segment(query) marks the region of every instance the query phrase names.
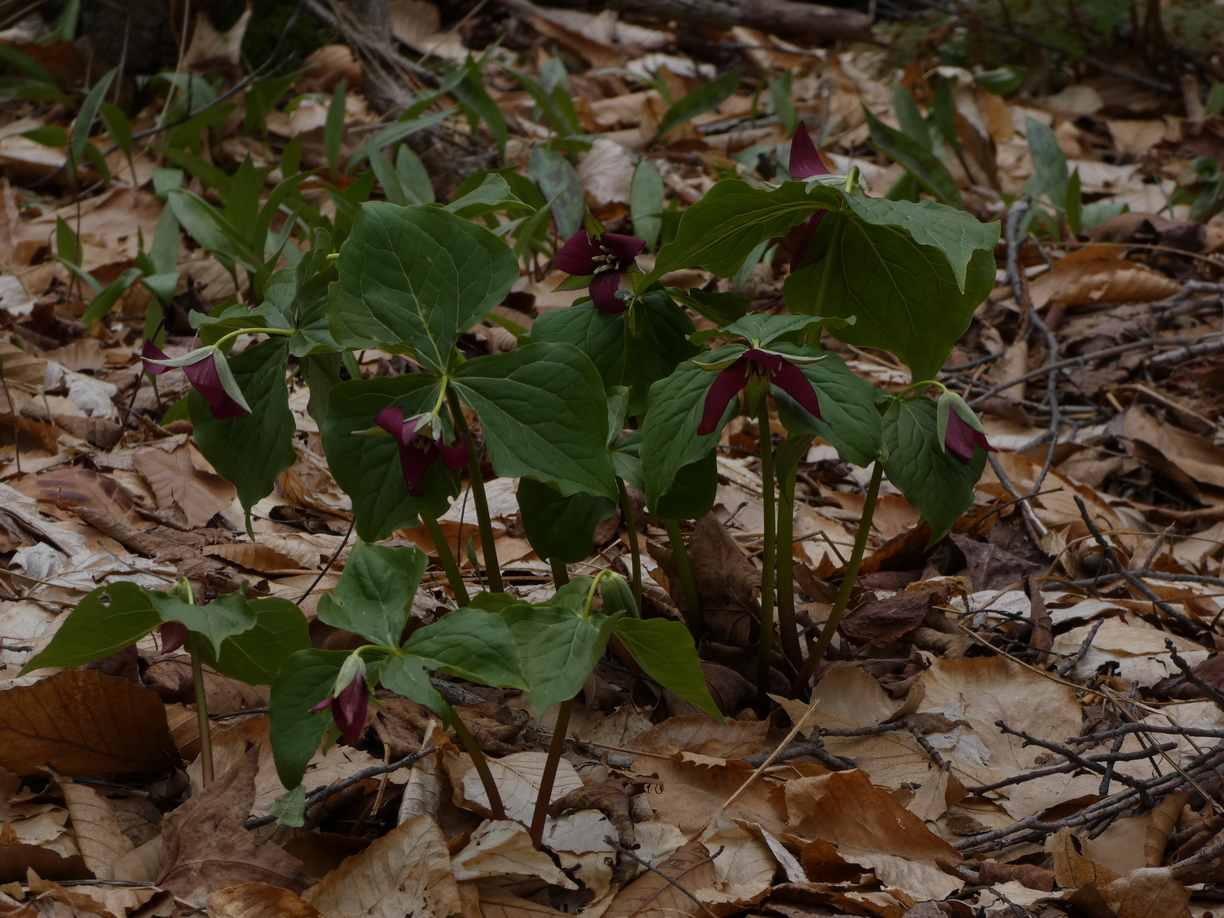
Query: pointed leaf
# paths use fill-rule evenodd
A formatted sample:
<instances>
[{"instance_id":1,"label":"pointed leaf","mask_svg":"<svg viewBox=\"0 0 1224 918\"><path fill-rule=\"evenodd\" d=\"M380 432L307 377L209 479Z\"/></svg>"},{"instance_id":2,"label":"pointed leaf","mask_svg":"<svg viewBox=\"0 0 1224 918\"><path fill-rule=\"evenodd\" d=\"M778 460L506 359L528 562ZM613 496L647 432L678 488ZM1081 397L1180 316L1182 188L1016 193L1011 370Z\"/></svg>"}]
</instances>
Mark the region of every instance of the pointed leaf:
<instances>
[{"instance_id":1,"label":"pointed leaf","mask_svg":"<svg viewBox=\"0 0 1224 918\"><path fill-rule=\"evenodd\" d=\"M711 434L699 437L696 432L700 424L707 394L717 375L690 361L680 365L672 375L651 386L646 420L642 428L641 461L646 481L646 501L653 513L661 497L669 491L678 472L684 467L696 462L714 449L720 435L721 425ZM738 402L733 399L727 411L738 410Z\"/></svg>"},{"instance_id":2,"label":"pointed leaf","mask_svg":"<svg viewBox=\"0 0 1224 918\"><path fill-rule=\"evenodd\" d=\"M693 703L720 721L725 720L709 693L691 633L679 622L660 619L621 618L614 623L613 630L645 673L667 689Z\"/></svg>"},{"instance_id":3,"label":"pointed leaf","mask_svg":"<svg viewBox=\"0 0 1224 918\"><path fill-rule=\"evenodd\" d=\"M585 619L571 611L554 605L534 606L520 603L504 610L501 615L513 634L519 649L525 677L532 687L525 695L539 718L553 704L573 698L581 688L603 653L614 621L611 617L596 613Z\"/></svg>"},{"instance_id":4,"label":"pointed leaf","mask_svg":"<svg viewBox=\"0 0 1224 918\"><path fill-rule=\"evenodd\" d=\"M317 614L324 623L362 636L372 643L388 647L398 646L417 589L429 559L420 549L412 547L390 547L371 544L359 539L354 546L338 583L332 593L320 597Z\"/></svg>"},{"instance_id":5,"label":"pointed leaf","mask_svg":"<svg viewBox=\"0 0 1224 918\"><path fill-rule=\"evenodd\" d=\"M722 74L709 83L687 94L672 105L660 120L656 132L656 136L662 136L687 121L716 107L729 98L735 91L743 74L743 67L737 67Z\"/></svg>"},{"instance_id":6,"label":"pointed leaf","mask_svg":"<svg viewBox=\"0 0 1224 918\"><path fill-rule=\"evenodd\" d=\"M256 614L241 591L221 595L205 606L188 603L172 595L156 592L152 594L153 601L163 622L177 621L186 626L188 630L204 637L210 643L214 658L226 640L249 630L256 625Z\"/></svg>"},{"instance_id":7,"label":"pointed leaf","mask_svg":"<svg viewBox=\"0 0 1224 918\"><path fill-rule=\"evenodd\" d=\"M270 597L262 599L248 600L248 604L255 617L254 626L222 641L219 655L212 653L208 645L202 645L204 661L223 675L253 685L271 685L280 669L294 653L310 648L309 624L297 605L283 598ZM205 608L212 610L214 603Z\"/></svg>"},{"instance_id":8,"label":"pointed leaf","mask_svg":"<svg viewBox=\"0 0 1224 918\"><path fill-rule=\"evenodd\" d=\"M910 171L942 203L959 208L964 207L960 190L947 167L931 149L929 131L924 124L925 141L889 127L879 120L864 103L862 108L868 122L873 146Z\"/></svg>"},{"instance_id":9,"label":"pointed leaf","mask_svg":"<svg viewBox=\"0 0 1224 918\"><path fill-rule=\"evenodd\" d=\"M162 621L152 592L130 582L117 582L97 589L86 595L70 613L46 647L32 658L21 670L21 675L45 667L71 667L101 659L131 645L158 626Z\"/></svg>"},{"instance_id":10,"label":"pointed leaf","mask_svg":"<svg viewBox=\"0 0 1224 918\"><path fill-rule=\"evenodd\" d=\"M800 366L800 369L816 390L823 419L817 419L805 410L787 393L775 386L771 390L778 408L779 418L790 434L804 434L822 437L837 449L840 456L849 463L863 467L870 465L880 455L882 432L881 416L875 402L880 391L848 369L839 355L827 354L820 362Z\"/></svg>"},{"instance_id":11,"label":"pointed leaf","mask_svg":"<svg viewBox=\"0 0 1224 918\"><path fill-rule=\"evenodd\" d=\"M451 611L432 624L416 630L403 646L404 652L421 658L427 667L477 683L497 687L529 688L522 672L518 648L513 635L503 619L494 613L468 607Z\"/></svg>"},{"instance_id":12,"label":"pointed leaf","mask_svg":"<svg viewBox=\"0 0 1224 918\"><path fill-rule=\"evenodd\" d=\"M331 695L335 681L345 660L350 656L349 652L308 649L293 654L280 670L272 684L269 703L270 724L269 731L277 773L286 789L291 789L300 784L305 771L332 719L329 709L310 714L311 709Z\"/></svg>"},{"instance_id":13,"label":"pointed leaf","mask_svg":"<svg viewBox=\"0 0 1224 918\"><path fill-rule=\"evenodd\" d=\"M578 492L566 497L554 488L528 478L520 478L517 489L517 501L519 508L519 520L532 547L538 556L568 564L577 563L587 558L592 552L594 533L600 522L611 517L616 505L610 498Z\"/></svg>"},{"instance_id":14,"label":"pointed leaf","mask_svg":"<svg viewBox=\"0 0 1224 918\"><path fill-rule=\"evenodd\" d=\"M390 656L379 669L380 683L386 688L429 708L441 716L445 726L449 726L451 709L431 683L421 658L412 655Z\"/></svg>"}]
</instances>

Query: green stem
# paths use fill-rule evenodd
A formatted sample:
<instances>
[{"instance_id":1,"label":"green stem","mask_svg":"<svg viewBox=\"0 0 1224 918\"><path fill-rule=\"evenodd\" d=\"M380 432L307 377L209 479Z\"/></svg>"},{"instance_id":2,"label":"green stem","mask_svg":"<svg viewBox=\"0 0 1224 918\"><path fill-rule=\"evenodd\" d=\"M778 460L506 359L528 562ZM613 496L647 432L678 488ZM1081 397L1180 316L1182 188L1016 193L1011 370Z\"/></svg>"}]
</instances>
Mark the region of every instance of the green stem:
<instances>
[{"instance_id":1,"label":"green stem","mask_svg":"<svg viewBox=\"0 0 1224 918\"><path fill-rule=\"evenodd\" d=\"M203 787L207 788L214 781L214 765L211 742L210 724L201 655L199 651L199 638L195 632L188 631L185 642L191 663L200 739L200 751Z\"/></svg>"},{"instance_id":2,"label":"green stem","mask_svg":"<svg viewBox=\"0 0 1224 918\"><path fill-rule=\"evenodd\" d=\"M565 563L555 558L549 559L554 581L554 589L559 589L569 582L568 570Z\"/></svg>"},{"instance_id":3,"label":"green stem","mask_svg":"<svg viewBox=\"0 0 1224 918\"><path fill-rule=\"evenodd\" d=\"M284 329L264 327L265 328L248 328L238 329L228 333L217 340L213 345L219 350L230 341L244 334L265 334L271 336L291 336L295 333L295 329Z\"/></svg>"},{"instance_id":4,"label":"green stem","mask_svg":"<svg viewBox=\"0 0 1224 918\"><path fill-rule=\"evenodd\" d=\"M682 584L686 605L686 621L695 638L700 636L704 629L703 620L699 597L690 560L677 519L665 519L664 523L669 539L669 543Z\"/></svg>"},{"instance_id":5,"label":"green stem","mask_svg":"<svg viewBox=\"0 0 1224 918\"><path fill-rule=\"evenodd\" d=\"M637 539L636 525L632 505L624 481L618 476L616 480L623 518L626 526L630 549L632 574L632 590L639 618L642 610L642 580L640 551Z\"/></svg>"},{"instance_id":6,"label":"green stem","mask_svg":"<svg viewBox=\"0 0 1224 918\"><path fill-rule=\"evenodd\" d=\"M810 649L807 664L793 688L796 693L810 682L829 645L847 606L852 592L866 547L883 474L882 464L876 460L865 498L864 506L851 556L847 564L845 575L829 617L814 646Z\"/></svg>"},{"instance_id":7,"label":"green stem","mask_svg":"<svg viewBox=\"0 0 1224 918\"><path fill-rule=\"evenodd\" d=\"M763 707L768 701L768 675L774 623L773 609L774 601L774 580L776 552L776 538L773 458L767 394L761 393L758 422L760 449L764 523L764 542L762 559L760 629L758 649L758 701Z\"/></svg>"},{"instance_id":8,"label":"green stem","mask_svg":"<svg viewBox=\"0 0 1224 918\"><path fill-rule=\"evenodd\" d=\"M530 837L535 848L540 851L543 846L543 833L556 775L565 743L566 734L573 706L573 699L561 703L540 784L530 829Z\"/></svg>"},{"instance_id":9,"label":"green stem","mask_svg":"<svg viewBox=\"0 0 1224 918\"><path fill-rule=\"evenodd\" d=\"M463 607L468 605L470 601L463 578L455 557L436 518L428 514L422 510L418 510L418 514L423 522L429 534L459 606Z\"/></svg>"},{"instance_id":10,"label":"green stem","mask_svg":"<svg viewBox=\"0 0 1224 918\"><path fill-rule=\"evenodd\" d=\"M785 471L779 468L779 499L777 521L777 573L778 619L783 651L797 672L802 669L803 662L798 632L795 620L795 602L793 582L794 522L795 492L798 462L789 463Z\"/></svg>"},{"instance_id":11,"label":"green stem","mask_svg":"<svg viewBox=\"0 0 1224 918\"><path fill-rule=\"evenodd\" d=\"M470 446L470 453L468 462L469 486L473 496L478 522L482 553L491 592L504 592L504 588L497 557L487 499L476 444L471 435L457 395L452 389L447 394L454 422L457 429Z\"/></svg>"},{"instance_id":12,"label":"green stem","mask_svg":"<svg viewBox=\"0 0 1224 918\"><path fill-rule=\"evenodd\" d=\"M503 820L507 818L502 799L489 767L488 762L473 736L463 721L450 705L446 703L452 724L461 743L471 758L490 803L490 810L494 819Z\"/></svg>"}]
</instances>

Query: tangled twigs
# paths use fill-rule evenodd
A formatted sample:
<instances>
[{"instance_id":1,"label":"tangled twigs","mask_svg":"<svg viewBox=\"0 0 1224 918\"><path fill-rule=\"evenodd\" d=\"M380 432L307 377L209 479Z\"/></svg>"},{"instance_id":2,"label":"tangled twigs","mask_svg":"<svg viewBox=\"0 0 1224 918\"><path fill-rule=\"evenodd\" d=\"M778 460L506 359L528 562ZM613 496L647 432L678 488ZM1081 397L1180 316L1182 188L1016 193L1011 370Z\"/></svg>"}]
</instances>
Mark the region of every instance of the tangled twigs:
<instances>
[{"instance_id":1,"label":"tangled twigs","mask_svg":"<svg viewBox=\"0 0 1224 918\"><path fill-rule=\"evenodd\" d=\"M996 725L1004 734L1018 737L1024 740L1026 745L1035 745L1059 754L1078 767L1106 776L1112 771L1107 766L1121 754L1113 754L1085 757L1078 754L1065 745L1047 741L1009 727L1002 721L997 721ZM1121 773L1112 775L1118 781L1138 791L1143 805L1150 805L1150 801L1146 799L1147 790L1143 781ZM1146 758L1157 752L1166 752L1177 748L1177 743L1166 743L1143 750L1142 758Z\"/></svg>"},{"instance_id":2,"label":"tangled twigs","mask_svg":"<svg viewBox=\"0 0 1224 918\"><path fill-rule=\"evenodd\" d=\"M1223 711L1224 709L1224 694L1219 689L1207 682L1194 672L1186 660L1178 653L1172 640L1166 638L1165 645L1170 654L1173 661L1189 682L1204 692L1205 696Z\"/></svg>"}]
</instances>

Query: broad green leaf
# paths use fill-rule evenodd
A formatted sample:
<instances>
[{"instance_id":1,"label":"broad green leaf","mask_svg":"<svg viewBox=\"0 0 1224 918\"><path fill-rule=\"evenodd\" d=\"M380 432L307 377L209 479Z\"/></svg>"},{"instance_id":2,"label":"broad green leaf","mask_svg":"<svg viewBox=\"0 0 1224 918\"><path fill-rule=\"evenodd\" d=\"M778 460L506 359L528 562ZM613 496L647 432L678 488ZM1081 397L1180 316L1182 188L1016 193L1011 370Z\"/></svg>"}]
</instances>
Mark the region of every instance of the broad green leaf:
<instances>
[{"instance_id":1,"label":"broad green leaf","mask_svg":"<svg viewBox=\"0 0 1224 918\"><path fill-rule=\"evenodd\" d=\"M539 719L552 705L575 697L603 654L615 620L608 616L596 613L585 619L571 611L554 605L534 606L520 603L504 610L501 615L513 634L519 650L524 676L531 685L531 690L524 693Z\"/></svg>"},{"instance_id":2,"label":"broad green leaf","mask_svg":"<svg viewBox=\"0 0 1224 918\"><path fill-rule=\"evenodd\" d=\"M505 179L494 171L485 175L484 179L479 186L461 197L457 198L443 208L448 211L468 220L497 211L511 209L524 210L527 206L514 195Z\"/></svg>"},{"instance_id":3,"label":"broad green leaf","mask_svg":"<svg viewBox=\"0 0 1224 918\"><path fill-rule=\"evenodd\" d=\"M533 549L539 557L571 564L585 560L592 552L594 533L600 522L611 517L616 505L610 498L578 492L565 497L557 490L530 478L520 478L517 489L517 501L519 508L519 520Z\"/></svg>"},{"instance_id":4,"label":"broad green leaf","mask_svg":"<svg viewBox=\"0 0 1224 918\"><path fill-rule=\"evenodd\" d=\"M256 614L241 591L221 595L205 606L185 602L173 595L156 592L152 594L154 604L163 622L175 621L184 624L188 630L205 638L211 646L214 660L225 641L249 630L256 625Z\"/></svg>"},{"instance_id":5,"label":"broad green leaf","mask_svg":"<svg viewBox=\"0 0 1224 918\"><path fill-rule=\"evenodd\" d=\"M959 208L963 208L963 200L958 186L947 167L930 148L929 131L924 127L926 143L883 124L864 103L862 107L867 119L873 146L913 173L925 187L943 203Z\"/></svg>"},{"instance_id":6,"label":"broad green leaf","mask_svg":"<svg viewBox=\"0 0 1224 918\"><path fill-rule=\"evenodd\" d=\"M572 345L560 343L533 343L503 354L478 357L463 364L452 376L452 384L464 403L478 414L495 471L503 477L529 477L553 485L566 495L581 491L616 499L616 490L605 444L607 437L607 401L598 372L588 357Z\"/></svg>"},{"instance_id":7,"label":"broad green leaf","mask_svg":"<svg viewBox=\"0 0 1224 918\"><path fill-rule=\"evenodd\" d=\"M677 301L720 327L728 325L745 315L752 305L748 298L729 292L708 292L695 287L685 290L669 286L668 293Z\"/></svg>"},{"instance_id":8,"label":"broad green leaf","mask_svg":"<svg viewBox=\"0 0 1224 918\"><path fill-rule=\"evenodd\" d=\"M1027 75L1027 71L1022 67L1011 65L1006 65L1000 68L982 72L975 75L974 80L989 92L1001 96L1006 96L1019 87Z\"/></svg>"},{"instance_id":9,"label":"broad green leaf","mask_svg":"<svg viewBox=\"0 0 1224 918\"><path fill-rule=\"evenodd\" d=\"M57 83L51 72L38 62L9 43L2 43L0 47L0 60L21 71L34 80L45 84L51 87L57 87ZM61 99L68 100L61 94Z\"/></svg>"},{"instance_id":10,"label":"broad green leaf","mask_svg":"<svg viewBox=\"0 0 1224 918\"><path fill-rule=\"evenodd\" d=\"M435 202L435 193L428 173L418 156L407 144L401 144L397 152L395 167L401 188L412 204L431 204Z\"/></svg>"},{"instance_id":11,"label":"broad green leaf","mask_svg":"<svg viewBox=\"0 0 1224 918\"><path fill-rule=\"evenodd\" d=\"M956 341L967 330L974 311L993 289L995 270L994 253L977 248L969 261L964 292L960 290L953 271L941 249L917 244L906 230L892 226L877 226L839 215L822 223L812 247L823 256L788 276L784 286L784 296L791 311L824 316L854 317L855 324L829 330L836 339L861 347L876 347L892 352L912 369L915 380L931 379L939 371Z\"/></svg>"},{"instance_id":12,"label":"broad green leaf","mask_svg":"<svg viewBox=\"0 0 1224 918\"><path fill-rule=\"evenodd\" d=\"M565 156L543 147L536 147L531 154L527 171L529 178L536 183L546 200L551 201L550 210L558 232L563 240L570 238L582 228L585 207L582 187L574 168Z\"/></svg>"},{"instance_id":13,"label":"broad green leaf","mask_svg":"<svg viewBox=\"0 0 1224 918\"><path fill-rule=\"evenodd\" d=\"M793 71L788 69L775 79L768 81L769 103L769 111L776 116L788 134L793 135L799 123L797 115L790 97L793 78Z\"/></svg>"},{"instance_id":14,"label":"broad green leaf","mask_svg":"<svg viewBox=\"0 0 1224 918\"><path fill-rule=\"evenodd\" d=\"M658 169L648 160L643 159L636 165L631 183L630 208L632 218L633 234L646 242L648 249L654 251L662 228L662 214L665 208L664 185Z\"/></svg>"},{"instance_id":15,"label":"broad green leaf","mask_svg":"<svg viewBox=\"0 0 1224 918\"><path fill-rule=\"evenodd\" d=\"M397 647L409 613L412 601L428 562L427 556L417 548L379 546L359 539L354 546L334 592L320 596L317 615L325 624L360 635L372 643L388 647Z\"/></svg>"},{"instance_id":16,"label":"broad green leaf","mask_svg":"<svg viewBox=\"0 0 1224 918\"><path fill-rule=\"evenodd\" d=\"M682 467L677 471L670 489L657 502L657 507L652 508L655 515L665 519L699 519L712 509L717 496L718 482L717 456L712 450L703 457Z\"/></svg>"},{"instance_id":17,"label":"broad green leaf","mask_svg":"<svg viewBox=\"0 0 1224 918\"><path fill-rule=\"evenodd\" d=\"M1025 186L1025 190L1038 195L1045 193L1053 205L1061 210L1066 210L1069 181L1069 172L1066 158L1052 129L1028 115L1026 119L1025 132L1033 163L1034 173Z\"/></svg>"},{"instance_id":18,"label":"broad green leaf","mask_svg":"<svg viewBox=\"0 0 1224 918\"><path fill-rule=\"evenodd\" d=\"M889 481L900 490L931 525L930 547L945 537L955 522L974 502L974 486L980 477L986 461L985 450L975 449L974 459L964 465L944 448L938 436L936 404L926 398L909 398L893 403L883 418L883 440L886 452L883 465Z\"/></svg>"},{"instance_id":19,"label":"broad green leaf","mask_svg":"<svg viewBox=\"0 0 1224 918\"><path fill-rule=\"evenodd\" d=\"M743 74L743 67L737 67L722 74L709 83L687 94L672 105L660 120L655 135L661 137L692 118L715 108L730 97L735 91Z\"/></svg>"},{"instance_id":20,"label":"broad green leaf","mask_svg":"<svg viewBox=\"0 0 1224 918\"><path fill-rule=\"evenodd\" d=\"M701 200L684 211L675 239L660 250L656 267L647 280L654 280L671 271L695 266L702 267L722 277L731 277L739 270L748 252L767 240L784 236L789 230L822 208L834 209L838 208L838 193L822 184L809 189L803 182L788 182L771 192L734 179L718 182Z\"/></svg>"},{"instance_id":21,"label":"broad green leaf","mask_svg":"<svg viewBox=\"0 0 1224 918\"><path fill-rule=\"evenodd\" d=\"M278 776L285 787L291 789L300 785L307 766L333 718L330 709L311 714L310 709L331 695L334 683L349 652L309 649L295 652L281 668L272 684L269 703L270 724L269 735Z\"/></svg>"},{"instance_id":22,"label":"broad green leaf","mask_svg":"<svg viewBox=\"0 0 1224 918\"><path fill-rule=\"evenodd\" d=\"M443 514L450 505L449 496L458 492L455 480L441 463L434 463L422 483L423 497L415 498L408 494L399 458L397 441L389 436L363 436L356 433L374 428L376 413L390 405L403 405L407 417L431 410L437 398L437 379L423 374L408 374L396 377L346 381L330 389L328 418L321 428L321 440L332 473L336 481L352 500L357 536L367 542L376 542L389 536L395 529L419 525L418 509L423 508L434 517Z\"/></svg>"},{"instance_id":23,"label":"broad green leaf","mask_svg":"<svg viewBox=\"0 0 1224 918\"><path fill-rule=\"evenodd\" d=\"M158 626L163 621L154 602L155 594L133 583L117 582L94 590L82 599L53 636L51 642L22 668L21 675L46 667L72 667L103 658L131 645Z\"/></svg>"},{"instance_id":24,"label":"broad green leaf","mask_svg":"<svg viewBox=\"0 0 1224 918\"><path fill-rule=\"evenodd\" d=\"M590 304L546 312L537 319L531 330L532 340L543 342L562 342L573 344L588 355L599 371L605 387L625 386L630 389L628 416L644 415L650 386L671 374L679 363L700 352L687 338L695 331L691 320L661 286L657 285L636 300L631 310L615 315L604 313Z\"/></svg>"},{"instance_id":25,"label":"broad green leaf","mask_svg":"<svg viewBox=\"0 0 1224 918\"><path fill-rule=\"evenodd\" d=\"M194 388L188 395L188 406L197 445L218 474L234 485L249 520L252 506L272 492L277 476L294 463L296 456L292 442L296 424L289 406L285 375L288 351L285 338L273 338L252 346L228 360L228 364L251 410L237 417L221 420L214 418L207 402Z\"/></svg>"},{"instance_id":26,"label":"broad green leaf","mask_svg":"<svg viewBox=\"0 0 1224 918\"><path fill-rule=\"evenodd\" d=\"M219 655L213 654L206 645L202 645L204 660L223 675L253 685L271 685L280 669L295 652L310 648L309 624L297 605L283 598L269 597L247 601L255 616L254 626L245 631L223 640ZM212 610L214 603L204 608Z\"/></svg>"},{"instance_id":27,"label":"broad green leaf","mask_svg":"<svg viewBox=\"0 0 1224 918\"><path fill-rule=\"evenodd\" d=\"M501 302L518 276L518 265L508 246L486 229L434 206L399 206L378 202L364 204L337 259L338 280L331 285L328 312L333 337L341 346L352 348L409 345L421 363L438 374L447 373L455 359L455 341L493 307Z\"/></svg>"},{"instance_id":28,"label":"broad green leaf","mask_svg":"<svg viewBox=\"0 0 1224 918\"><path fill-rule=\"evenodd\" d=\"M70 141L67 150L67 168L70 176L74 176L90 134L91 126L108 91L118 71L116 67L101 77L84 99L72 124Z\"/></svg>"},{"instance_id":29,"label":"broad green leaf","mask_svg":"<svg viewBox=\"0 0 1224 918\"><path fill-rule=\"evenodd\" d=\"M388 657L379 670L380 682L384 687L431 709L442 717L444 726L450 726L451 709L431 683L421 658L410 655Z\"/></svg>"},{"instance_id":30,"label":"broad green leaf","mask_svg":"<svg viewBox=\"0 0 1224 918\"><path fill-rule=\"evenodd\" d=\"M781 422L791 435L802 434L822 437L835 447L842 459L861 467L869 466L880 455L882 431L881 418L875 402L879 392L869 383L849 370L840 356L828 353L821 361L799 367L816 389L823 420L813 417L786 393L775 386L771 388Z\"/></svg>"},{"instance_id":31,"label":"broad green leaf","mask_svg":"<svg viewBox=\"0 0 1224 918\"><path fill-rule=\"evenodd\" d=\"M936 247L943 252L952 268L959 290L964 291L970 261L978 250L992 251L1000 237L1000 225L998 221L982 223L970 213L931 201L922 201L916 204L908 201L895 201L852 194L845 200L852 211L866 223L881 226L893 225L908 231L915 242L920 245Z\"/></svg>"},{"instance_id":32,"label":"broad green leaf","mask_svg":"<svg viewBox=\"0 0 1224 918\"><path fill-rule=\"evenodd\" d=\"M403 645L403 651L421 658L426 667L476 683L497 687L530 688L523 675L518 645L506 622L494 613L468 607L450 611L432 624L416 630Z\"/></svg>"},{"instance_id":33,"label":"broad green leaf","mask_svg":"<svg viewBox=\"0 0 1224 918\"><path fill-rule=\"evenodd\" d=\"M708 371L690 361L680 365L671 376L654 384L650 390L648 411L642 430L641 459L646 481L646 503L654 512L660 498L670 490L678 472L711 452L717 444L721 430L721 425L712 433L702 437L697 436L707 393L716 376L716 372ZM739 410L738 401L733 399L727 413Z\"/></svg>"},{"instance_id":34,"label":"broad green leaf","mask_svg":"<svg viewBox=\"0 0 1224 918\"><path fill-rule=\"evenodd\" d=\"M667 689L696 705L721 722L726 722L710 695L690 633L683 623L661 619L621 618L614 623L613 630L646 674Z\"/></svg>"}]
</instances>

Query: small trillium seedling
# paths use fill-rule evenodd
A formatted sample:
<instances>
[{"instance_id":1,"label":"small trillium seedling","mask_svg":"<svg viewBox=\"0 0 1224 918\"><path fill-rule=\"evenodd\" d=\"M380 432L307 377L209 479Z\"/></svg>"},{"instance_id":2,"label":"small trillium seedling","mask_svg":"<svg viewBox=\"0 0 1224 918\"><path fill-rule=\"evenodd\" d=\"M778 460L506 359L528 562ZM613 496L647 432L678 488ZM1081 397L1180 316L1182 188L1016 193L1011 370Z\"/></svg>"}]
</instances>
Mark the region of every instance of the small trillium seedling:
<instances>
[{"instance_id":1,"label":"small trillium seedling","mask_svg":"<svg viewBox=\"0 0 1224 918\"><path fill-rule=\"evenodd\" d=\"M405 482L410 496L420 497L422 493L420 486L429 468L440 457L448 470L457 471L466 465L470 456L470 445L462 439L454 445L446 445L440 440L429 436L439 423L436 415L426 414L404 419L402 407L391 406L378 412L375 419L378 426L394 437L399 444L399 454Z\"/></svg>"},{"instance_id":2,"label":"small trillium seedling","mask_svg":"<svg viewBox=\"0 0 1224 918\"><path fill-rule=\"evenodd\" d=\"M582 229L569 239L558 253L554 262L556 267L572 275L591 276L589 287L595 308L609 314L618 314L628 309L628 304L616 296L621 276L633 266L635 257L645 249L645 241L632 236L612 233L593 234Z\"/></svg>"}]
</instances>

